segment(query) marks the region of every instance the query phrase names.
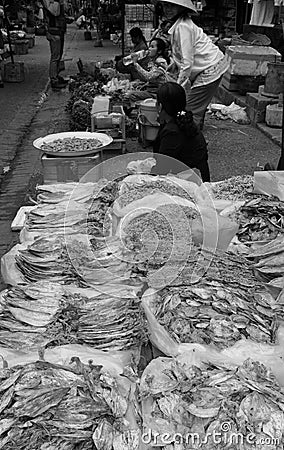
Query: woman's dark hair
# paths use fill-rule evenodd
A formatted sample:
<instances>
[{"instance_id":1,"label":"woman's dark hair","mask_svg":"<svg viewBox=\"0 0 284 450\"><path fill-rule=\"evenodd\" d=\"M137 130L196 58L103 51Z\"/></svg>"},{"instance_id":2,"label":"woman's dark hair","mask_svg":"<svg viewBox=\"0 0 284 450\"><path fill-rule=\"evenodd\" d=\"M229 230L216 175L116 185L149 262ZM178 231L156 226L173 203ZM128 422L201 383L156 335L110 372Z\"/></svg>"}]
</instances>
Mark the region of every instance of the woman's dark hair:
<instances>
[{"instance_id":1,"label":"woman's dark hair","mask_svg":"<svg viewBox=\"0 0 284 450\"><path fill-rule=\"evenodd\" d=\"M129 32L129 33L132 39L133 38L138 38L144 41L144 42L147 46L147 43L142 31L139 27L136 27L132 28Z\"/></svg>"},{"instance_id":2,"label":"woman's dark hair","mask_svg":"<svg viewBox=\"0 0 284 450\"><path fill-rule=\"evenodd\" d=\"M192 137L198 134L198 128L193 119L192 111L185 111L186 103L186 95L185 91L182 86L173 82L169 82L162 85L159 89L157 94L157 98L158 102L166 112L169 115L174 118L178 126L181 131L185 132L188 137Z\"/></svg>"},{"instance_id":3,"label":"woman's dark hair","mask_svg":"<svg viewBox=\"0 0 284 450\"><path fill-rule=\"evenodd\" d=\"M157 44L157 48L158 56L160 56L164 58L166 60L167 64L170 64L170 59L167 53L167 46L164 40L160 38L155 38L151 41L153 42L154 40Z\"/></svg>"}]
</instances>

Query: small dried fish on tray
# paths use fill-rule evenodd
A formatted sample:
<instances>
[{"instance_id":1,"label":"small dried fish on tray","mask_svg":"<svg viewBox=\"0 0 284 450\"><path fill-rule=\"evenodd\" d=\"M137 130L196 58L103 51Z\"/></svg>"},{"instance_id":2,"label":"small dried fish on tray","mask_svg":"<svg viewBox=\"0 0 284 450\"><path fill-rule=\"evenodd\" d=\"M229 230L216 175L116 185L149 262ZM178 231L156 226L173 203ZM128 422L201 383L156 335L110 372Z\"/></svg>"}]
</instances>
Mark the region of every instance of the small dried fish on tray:
<instances>
[{"instance_id":1,"label":"small dried fish on tray","mask_svg":"<svg viewBox=\"0 0 284 450\"><path fill-rule=\"evenodd\" d=\"M283 449L284 417L284 393L271 371L262 364L248 359L239 367L235 369L220 365L203 364L201 368L193 365L185 364L170 358L159 358L152 361L145 370L141 378L140 389L142 400L143 421L144 427L143 433L147 436L148 442L163 449L189 449L220 450L226 448L238 450L266 450L270 449L277 450Z\"/></svg>"},{"instance_id":2,"label":"small dried fish on tray","mask_svg":"<svg viewBox=\"0 0 284 450\"><path fill-rule=\"evenodd\" d=\"M284 202L275 199L260 198L254 199L247 202L236 212L235 219L239 224L239 230L237 234L238 237L241 242L266 241L275 239L280 234L284 232Z\"/></svg>"},{"instance_id":3,"label":"small dried fish on tray","mask_svg":"<svg viewBox=\"0 0 284 450\"><path fill-rule=\"evenodd\" d=\"M209 251L200 250L192 260L188 262L181 274L167 287L156 293L151 309L157 320L177 343L196 343L215 346L219 349L230 347L236 342L245 338L261 343L277 343L277 332L279 325L279 321L284 319L284 306L277 303L263 283L257 281L250 266L241 258L225 254L215 255ZM203 264L204 274L190 285L190 280L194 272L202 274L197 268L201 269Z\"/></svg>"},{"instance_id":4,"label":"small dried fish on tray","mask_svg":"<svg viewBox=\"0 0 284 450\"><path fill-rule=\"evenodd\" d=\"M77 343L105 350L123 350L134 347L138 348L146 339L146 327L145 318L139 301L134 289L123 287L105 287L105 293L98 290L78 290L51 283L45 281L36 283L20 288L13 288L6 291L2 297L0 305L0 346L19 350Z\"/></svg>"},{"instance_id":5,"label":"small dried fish on tray","mask_svg":"<svg viewBox=\"0 0 284 450\"><path fill-rule=\"evenodd\" d=\"M215 198L234 201L238 201L245 200L251 197L253 190L254 184L254 180L253 176L247 175L242 175L229 178L218 182L210 183L210 187ZM259 197L259 195L256 196Z\"/></svg>"},{"instance_id":6,"label":"small dried fish on tray","mask_svg":"<svg viewBox=\"0 0 284 450\"><path fill-rule=\"evenodd\" d=\"M78 357L73 357L69 365L54 364L44 361L40 361L11 368L6 367L0 370L0 449L7 450L92 450L97 449L111 450L118 449L120 443L124 438L124 434L128 434L130 442L123 449L128 450L137 449L135 442L130 441L131 432L127 433L127 429L125 425L125 416L129 405L127 389L123 392L116 379L106 372L102 372L102 365L96 365L91 362L87 365L83 364Z\"/></svg>"}]
</instances>

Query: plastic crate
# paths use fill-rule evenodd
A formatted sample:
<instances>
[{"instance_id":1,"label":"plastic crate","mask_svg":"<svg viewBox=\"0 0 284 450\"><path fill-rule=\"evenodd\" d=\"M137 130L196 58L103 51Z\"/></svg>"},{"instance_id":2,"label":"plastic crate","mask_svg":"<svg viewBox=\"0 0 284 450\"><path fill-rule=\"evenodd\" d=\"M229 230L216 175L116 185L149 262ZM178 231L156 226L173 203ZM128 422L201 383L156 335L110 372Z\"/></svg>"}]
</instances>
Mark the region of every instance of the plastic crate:
<instances>
[{"instance_id":1,"label":"plastic crate","mask_svg":"<svg viewBox=\"0 0 284 450\"><path fill-rule=\"evenodd\" d=\"M118 151L125 154L126 144L126 139L125 118L125 114L122 106L118 105L115 105L111 107L110 113L116 113L122 115L118 125L112 125L110 130L110 120L102 118L97 118L96 115L91 115L91 131L93 132L97 131L100 132L105 133L113 137L113 142L102 150L103 155L106 151L113 150Z\"/></svg>"},{"instance_id":2,"label":"plastic crate","mask_svg":"<svg viewBox=\"0 0 284 450\"><path fill-rule=\"evenodd\" d=\"M55 157L43 154L42 159L42 164L44 183L49 184L66 182L70 182L74 181L77 182L88 172L96 166L102 162L102 155L100 151L98 153L91 155L75 157Z\"/></svg>"},{"instance_id":3,"label":"plastic crate","mask_svg":"<svg viewBox=\"0 0 284 450\"><path fill-rule=\"evenodd\" d=\"M23 40L15 40L13 43L14 51L15 55L24 55L28 53L29 45L29 40L25 39L21 39Z\"/></svg>"}]
</instances>

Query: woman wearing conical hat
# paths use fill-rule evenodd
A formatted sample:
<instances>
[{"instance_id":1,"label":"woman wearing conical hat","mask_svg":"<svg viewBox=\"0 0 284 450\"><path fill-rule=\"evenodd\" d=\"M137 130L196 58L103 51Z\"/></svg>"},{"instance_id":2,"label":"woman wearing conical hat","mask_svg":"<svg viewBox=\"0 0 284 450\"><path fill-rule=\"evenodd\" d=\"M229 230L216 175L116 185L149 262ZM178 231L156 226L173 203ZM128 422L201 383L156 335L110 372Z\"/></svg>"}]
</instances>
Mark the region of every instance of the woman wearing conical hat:
<instances>
[{"instance_id":1,"label":"woman wearing conical hat","mask_svg":"<svg viewBox=\"0 0 284 450\"><path fill-rule=\"evenodd\" d=\"M192 21L191 16L197 14L196 9L191 0L162 0L163 10L165 18L172 21L173 25L169 30L172 48L172 55L177 72L177 82L183 86L187 92L187 110L192 111L194 120L202 130L206 110L216 91L223 75L228 70L228 64L227 59L217 46L214 45L209 37Z\"/></svg>"}]
</instances>

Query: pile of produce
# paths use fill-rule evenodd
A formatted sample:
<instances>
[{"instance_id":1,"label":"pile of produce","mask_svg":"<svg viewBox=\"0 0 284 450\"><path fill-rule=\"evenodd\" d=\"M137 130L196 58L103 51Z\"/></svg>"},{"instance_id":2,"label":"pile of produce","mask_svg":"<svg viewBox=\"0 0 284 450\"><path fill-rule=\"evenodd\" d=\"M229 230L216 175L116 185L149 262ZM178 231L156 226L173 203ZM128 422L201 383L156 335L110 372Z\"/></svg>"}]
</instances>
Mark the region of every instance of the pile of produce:
<instances>
[{"instance_id":1,"label":"pile of produce","mask_svg":"<svg viewBox=\"0 0 284 450\"><path fill-rule=\"evenodd\" d=\"M58 139L49 143L45 143L41 146L41 150L45 152L59 153L62 152L84 152L88 151L89 152L94 151L99 148L104 144L98 139L89 139L77 138L73 137L73 138Z\"/></svg>"},{"instance_id":2,"label":"pile of produce","mask_svg":"<svg viewBox=\"0 0 284 450\"><path fill-rule=\"evenodd\" d=\"M238 237L241 242L262 241L272 240L277 237L278 234L284 232L284 203L276 199L272 199L265 197L251 200L242 205L236 214L236 219L240 226L238 233Z\"/></svg>"},{"instance_id":3,"label":"pile of produce","mask_svg":"<svg viewBox=\"0 0 284 450\"><path fill-rule=\"evenodd\" d=\"M138 347L146 340L145 329L145 320L135 290L129 287L119 286L108 286L100 291L84 292L84 290L69 289L62 286L44 281L36 283L20 288L12 288L5 292L0 303L0 345L17 350L30 348L49 347L67 344L82 344L105 350L125 350L129 348Z\"/></svg>"},{"instance_id":4,"label":"pile of produce","mask_svg":"<svg viewBox=\"0 0 284 450\"><path fill-rule=\"evenodd\" d=\"M86 129L91 127L91 110L94 98L101 93L101 84L97 82L87 82L74 89L71 96L69 100L66 108L70 115L70 131L86 131Z\"/></svg>"},{"instance_id":5,"label":"pile of produce","mask_svg":"<svg viewBox=\"0 0 284 450\"><path fill-rule=\"evenodd\" d=\"M248 359L238 369L233 369L222 364L218 366L207 364L200 368L193 365L183 364L169 358L158 358L150 363L144 372L141 382L141 394L144 401L144 434L151 445L158 445L165 449L188 449L219 450L225 448L240 450L253 450L283 449L284 416L284 394L271 371L261 364Z\"/></svg>"},{"instance_id":6,"label":"pile of produce","mask_svg":"<svg viewBox=\"0 0 284 450\"><path fill-rule=\"evenodd\" d=\"M199 250L192 254L181 273L172 283L154 296L150 306L157 320L177 343L198 343L208 345L212 344L221 349L232 346L239 340L245 338L258 342L269 343L277 342L278 321L284 319L284 309L282 304L278 304L265 286L255 278L252 267L241 257L218 253L216 255L210 251ZM150 274L150 284L161 275L154 271L152 279ZM194 273L200 276L198 282L191 281ZM174 268L168 272L173 273Z\"/></svg>"},{"instance_id":7,"label":"pile of produce","mask_svg":"<svg viewBox=\"0 0 284 450\"><path fill-rule=\"evenodd\" d=\"M102 373L102 366L81 363L80 359L73 357L69 365L64 366L43 361L39 361L25 365L1 369L0 374L1 426L1 448L7 450L25 450L29 449L44 450L85 450L100 449L111 450L120 448L125 439L123 435L127 433L130 442L122 448L130 450L136 448L125 425L125 416L129 405L128 398L123 396L122 391L114 377L107 373Z\"/></svg>"}]
</instances>

